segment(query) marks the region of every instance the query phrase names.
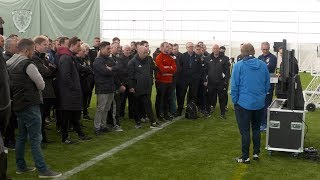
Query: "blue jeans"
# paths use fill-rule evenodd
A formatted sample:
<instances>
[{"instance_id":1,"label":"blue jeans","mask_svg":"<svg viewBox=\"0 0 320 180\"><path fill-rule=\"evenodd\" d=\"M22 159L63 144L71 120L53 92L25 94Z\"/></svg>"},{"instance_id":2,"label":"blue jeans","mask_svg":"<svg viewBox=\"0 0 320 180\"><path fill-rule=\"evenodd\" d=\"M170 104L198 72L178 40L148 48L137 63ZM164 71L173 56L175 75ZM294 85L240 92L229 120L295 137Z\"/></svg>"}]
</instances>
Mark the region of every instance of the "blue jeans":
<instances>
[{"instance_id":1,"label":"blue jeans","mask_svg":"<svg viewBox=\"0 0 320 180\"><path fill-rule=\"evenodd\" d=\"M16 154L16 161L17 169L23 169L26 167L26 163L24 158L25 144L27 140L28 136L29 138L31 147L31 151L35 165L39 172L43 172L47 171L47 169L43 156L41 148L42 135L41 134L41 116L40 107L39 105L35 105L27 108L21 111L16 112L18 125L18 134L16 140L16 148L15 146Z\"/></svg>"},{"instance_id":2,"label":"blue jeans","mask_svg":"<svg viewBox=\"0 0 320 180\"><path fill-rule=\"evenodd\" d=\"M253 154L255 154L259 155L260 151L260 141L261 137L260 132L260 125L263 114L264 108L263 108L259 110L249 110L245 109L239 105L235 105L235 112L237 121L241 136L242 150L242 158L246 160L249 156L250 138L250 122L251 124L252 132L253 150Z\"/></svg>"}]
</instances>

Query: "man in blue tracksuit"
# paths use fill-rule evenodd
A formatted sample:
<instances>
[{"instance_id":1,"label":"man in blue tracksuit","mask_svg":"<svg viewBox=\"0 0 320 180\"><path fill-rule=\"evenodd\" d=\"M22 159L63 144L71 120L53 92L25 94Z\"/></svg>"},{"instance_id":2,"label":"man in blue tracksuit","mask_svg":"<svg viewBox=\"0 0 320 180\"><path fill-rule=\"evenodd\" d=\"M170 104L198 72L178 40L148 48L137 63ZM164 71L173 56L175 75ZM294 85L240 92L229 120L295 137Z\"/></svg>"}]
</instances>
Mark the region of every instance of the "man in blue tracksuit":
<instances>
[{"instance_id":1,"label":"man in blue tracksuit","mask_svg":"<svg viewBox=\"0 0 320 180\"><path fill-rule=\"evenodd\" d=\"M252 128L253 150L253 159L256 160L259 158L260 148L260 123L262 118L265 105L265 99L267 94L270 87L270 77L268 69L266 64L253 56L255 52L254 47L250 44L244 44L241 49L241 53L244 57L242 61L236 63L234 66L231 79L231 95L235 108L236 117L241 136L242 148L242 156L235 159L240 163L250 163L249 153L250 141L250 123Z\"/></svg>"},{"instance_id":2,"label":"man in blue tracksuit","mask_svg":"<svg viewBox=\"0 0 320 180\"><path fill-rule=\"evenodd\" d=\"M263 54L258 57L261 60L266 63L270 74L275 72L277 64L277 57L271 53L270 52L270 44L267 42L262 42L261 45L261 50ZM266 130L267 122L267 109L270 105L271 104L274 90L274 84L270 84L270 88L267 95L266 100L265 99L266 103L265 106L263 120L262 118L260 129L261 131L265 131Z\"/></svg>"}]
</instances>

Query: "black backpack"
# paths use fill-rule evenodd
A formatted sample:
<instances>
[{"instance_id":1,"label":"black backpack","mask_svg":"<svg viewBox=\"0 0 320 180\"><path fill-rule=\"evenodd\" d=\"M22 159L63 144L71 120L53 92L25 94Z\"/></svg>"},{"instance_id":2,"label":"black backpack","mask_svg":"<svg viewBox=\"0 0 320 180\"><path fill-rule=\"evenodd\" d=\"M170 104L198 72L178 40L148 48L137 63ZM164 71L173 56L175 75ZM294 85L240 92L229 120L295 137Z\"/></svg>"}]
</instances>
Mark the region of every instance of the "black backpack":
<instances>
[{"instance_id":1,"label":"black backpack","mask_svg":"<svg viewBox=\"0 0 320 180\"><path fill-rule=\"evenodd\" d=\"M192 101L188 103L187 106L185 116L185 118L190 119L197 119L198 117L198 112L196 104Z\"/></svg>"}]
</instances>

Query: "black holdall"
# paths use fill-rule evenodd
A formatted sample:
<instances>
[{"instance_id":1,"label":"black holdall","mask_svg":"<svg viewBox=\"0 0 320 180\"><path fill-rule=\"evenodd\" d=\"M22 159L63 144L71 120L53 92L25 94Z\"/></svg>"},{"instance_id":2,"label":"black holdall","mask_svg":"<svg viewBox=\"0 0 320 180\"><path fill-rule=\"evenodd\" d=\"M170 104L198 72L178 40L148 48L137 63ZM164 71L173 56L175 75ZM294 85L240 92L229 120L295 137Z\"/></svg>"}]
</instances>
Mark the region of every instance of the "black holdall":
<instances>
[{"instance_id":1,"label":"black holdall","mask_svg":"<svg viewBox=\"0 0 320 180\"><path fill-rule=\"evenodd\" d=\"M190 102L189 102L186 109L185 118L190 119L197 119L198 117L198 110L196 104L192 101Z\"/></svg>"}]
</instances>

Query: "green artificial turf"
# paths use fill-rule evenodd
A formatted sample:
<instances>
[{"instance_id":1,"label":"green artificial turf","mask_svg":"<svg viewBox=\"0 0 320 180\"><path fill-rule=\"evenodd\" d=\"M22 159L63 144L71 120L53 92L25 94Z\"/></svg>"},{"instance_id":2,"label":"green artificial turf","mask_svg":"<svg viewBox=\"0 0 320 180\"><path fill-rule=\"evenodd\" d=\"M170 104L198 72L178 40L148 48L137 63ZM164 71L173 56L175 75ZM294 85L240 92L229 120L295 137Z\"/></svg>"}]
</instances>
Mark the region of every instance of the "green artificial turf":
<instances>
[{"instance_id":1,"label":"green artificial turf","mask_svg":"<svg viewBox=\"0 0 320 180\"><path fill-rule=\"evenodd\" d=\"M219 108L208 119L200 118L194 121L185 119L179 120L152 135L101 161L85 170L74 175L69 179L270 179L274 178L279 179L320 179L319 168L319 163L292 157L289 153L274 152L270 157L265 149L265 133L262 134L261 159L257 162L251 161L251 165L237 164L233 159L241 154L240 143L240 137L235 118L232 104L229 99L229 110L227 113L227 120L219 119ZM53 125L49 127L53 130L48 130L50 140L55 140L56 142L50 144L43 150L47 164L54 170L65 172L92 158L105 152L149 130L148 124L144 124L144 129L134 129L134 121L126 119L122 122L123 132L112 132L96 138L93 134L93 121L82 121L86 128L83 129L94 139L87 142L83 142L73 145L62 145ZM308 126L308 131L305 140L305 147L311 146L320 148L320 110L313 112L306 113L306 122ZM22 175L16 175L15 170L14 151L9 151L9 164L8 175L14 179L33 179L37 178L37 173L33 172ZM304 89L312 77L308 74L302 73L301 77ZM26 158L29 166L33 164L30 153L29 146L26 147ZM93 118L95 106L95 95L91 104L90 113ZM74 131L71 137L76 138ZM155 93L152 94L154 99Z\"/></svg>"}]
</instances>

